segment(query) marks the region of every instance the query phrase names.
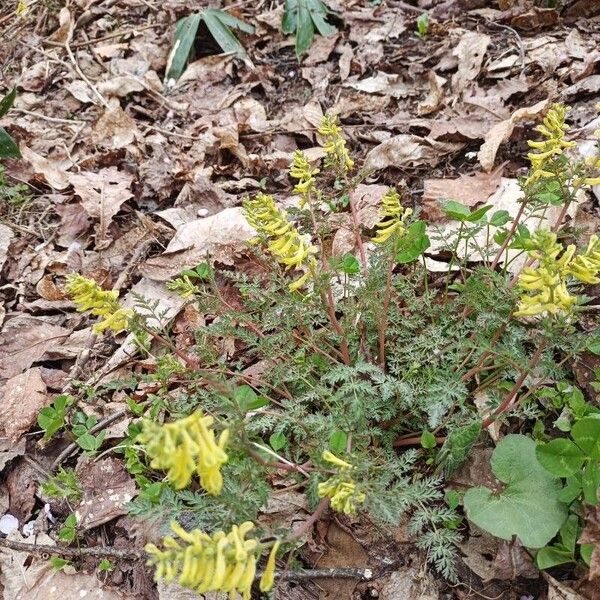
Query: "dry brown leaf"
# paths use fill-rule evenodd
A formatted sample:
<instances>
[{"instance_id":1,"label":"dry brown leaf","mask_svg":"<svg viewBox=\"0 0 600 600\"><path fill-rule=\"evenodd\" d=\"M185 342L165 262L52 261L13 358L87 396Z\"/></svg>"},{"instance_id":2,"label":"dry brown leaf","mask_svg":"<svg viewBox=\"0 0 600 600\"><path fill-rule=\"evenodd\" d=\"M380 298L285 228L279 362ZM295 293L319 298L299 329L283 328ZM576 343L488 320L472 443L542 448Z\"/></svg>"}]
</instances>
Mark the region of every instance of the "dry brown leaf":
<instances>
[{"instance_id":1,"label":"dry brown leaf","mask_svg":"<svg viewBox=\"0 0 600 600\"><path fill-rule=\"evenodd\" d=\"M85 104L92 103L90 104L95 104L94 94L90 87L82 80L76 80L69 83L64 88L69 91L77 100Z\"/></svg>"},{"instance_id":2,"label":"dry brown leaf","mask_svg":"<svg viewBox=\"0 0 600 600\"><path fill-rule=\"evenodd\" d=\"M344 83L344 87L352 88L359 91L371 94L378 94L387 95L396 98L403 98L415 93L414 86L408 85L399 74L389 74L378 70L376 74L368 78L356 81L348 81Z\"/></svg>"},{"instance_id":3,"label":"dry brown leaf","mask_svg":"<svg viewBox=\"0 0 600 600\"><path fill-rule=\"evenodd\" d=\"M3 224L0 224L0 271L1 271L7 258L8 251L11 242L14 236L13 230L9 227Z\"/></svg>"},{"instance_id":4,"label":"dry brown leaf","mask_svg":"<svg viewBox=\"0 0 600 600\"><path fill-rule=\"evenodd\" d=\"M516 124L522 121L534 119L544 113L551 103L550 99L546 99L530 107L521 108L515 111L509 119L500 122L493 126L488 132L478 154L478 159L484 170L488 172L492 170L497 152L501 144L509 139Z\"/></svg>"},{"instance_id":5,"label":"dry brown leaf","mask_svg":"<svg viewBox=\"0 0 600 600\"><path fill-rule=\"evenodd\" d=\"M570 86L563 92L566 97L574 97L583 94L592 94L597 93L600 89L600 75L596 74L582 79Z\"/></svg>"},{"instance_id":6,"label":"dry brown leaf","mask_svg":"<svg viewBox=\"0 0 600 600\"><path fill-rule=\"evenodd\" d=\"M339 61L339 75L342 82L346 80L350 73L352 60L354 55L353 49L349 44L345 43L341 48L340 56Z\"/></svg>"},{"instance_id":7,"label":"dry brown leaf","mask_svg":"<svg viewBox=\"0 0 600 600\"><path fill-rule=\"evenodd\" d=\"M142 81L138 78L130 75L112 77L111 79L99 82L96 87L101 94L105 96L124 97L134 92L138 92L143 91L146 87Z\"/></svg>"},{"instance_id":8,"label":"dry brown leaf","mask_svg":"<svg viewBox=\"0 0 600 600\"><path fill-rule=\"evenodd\" d=\"M320 36L316 37L309 50L308 54L304 60L303 63L308 66L314 66L320 63L326 62L336 45L339 38L339 34L327 36Z\"/></svg>"},{"instance_id":9,"label":"dry brown leaf","mask_svg":"<svg viewBox=\"0 0 600 600\"><path fill-rule=\"evenodd\" d=\"M126 505L137 493L135 482L125 469L122 461L115 458L105 458L97 461L84 456L77 466L78 480L83 491L83 497L75 511L79 527L83 530L90 529L106 523L119 516L126 514Z\"/></svg>"},{"instance_id":10,"label":"dry brown leaf","mask_svg":"<svg viewBox=\"0 0 600 600\"><path fill-rule=\"evenodd\" d=\"M54 209L61 219L56 242L61 247L68 247L75 241L82 238L83 235L90 227L93 221L80 203L72 203L70 204L55 204Z\"/></svg>"},{"instance_id":11,"label":"dry brown leaf","mask_svg":"<svg viewBox=\"0 0 600 600\"><path fill-rule=\"evenodd\" d=\"M448 220L439 204L439 200L454 200L471 207L479 203L485 203L490 196L497 190L501 180L501 168L491 173L476 173L472 175L462 175L457 179L424 179L424 190L422 202L424 217L431 222Z\"/></svg>"},{"instance_id":12,"label":"dry brown leaf","mask_svg":"<svg viewBox=\"0 0 600 600\"><path fill-rule=\"evenodd\" d=\"M16 444L5 438L0 439L0 474L3 470L8 462L24 454L26 449L26 438L22 437Z\"/></svg>"},{"instance_id":13,"label":"dry brown leaf","mask_svg":"<svg viewBox=\"0 0 600 600\"><path fill-rule=\"evenodd\" d=\"M259 132L266 131L270 127L264 106L252 97L245 97L233 104L233 110L238 126L240 132Z\"/></svg>"},{"instance_id":14,"label":"dry brown leaf","mask_svg":"<svg viewBox=\"0 0 600 600\"><path fill-rule=\"evenodd\" d=\"M458 69L452 78L452 84L453 90L457 93L462 92L469 83L477 78L481 70L486 51L491 41L490 36L472 31L468 31L462 36L452 54L458 58Z\"/></svg>"},{"instance_id":15,"label":"dry brown leaf","mask_svg":"<svg viewBox=\"0 0 600 600\"><path fill-rule=\"evenodd\" d=\"M427 76L429 91L426 97L417 105L417 113L421 116L433 113L439 109L442 103L444 96L443 86L446 81L447 80L436 75L435 71L429 70Z\"/></svg>"},{"instance_id":16,"label":"dry brown leaf","mask_svg":"<svg viewBox=\"0 0 600 600\"><path fill-rule=\"evenodd\" d=\"M248 224L243 216L240 207L224 209L215 215L190 222L182 227L173 238L162 255L150 259L143 264L140 269L143 275L153 280L164 281L176 275L184 269L193 268L208 259L231 265L233 261L234 254L246 248L247 241L255 235L254 231Z\"/></svg>"},{"instance_id":17,"label":"dry brown leaf","mask_svg":"<svg viewBox=\"0 0 600 600\"><path fill-rule=\"evenodd\" d=\"M30 163L36 175L42 175L45 182L51 187L58 190L62 190L68 187L69 183L68 174L62 164L49 160L38 154L29 148L24 143L20 143L20 149L23 159Z\"/></svg>"},{"instance_id":18,"label":"dry brown leaf","mask_svg":"<svg viewBox=\"0 0 600 600\"><path fill-rule=\"evenodd\" d=\"M40 319L28 317L21 319L14 319L8 322L0 335L0 377L12 377L20 373L42 358L47 350L59 346L70 334L69 330L46 322Z\"/></svg>"},{"instance_id":19,"label":"dry brown leaf","mask_svg":"<svg viewBox=\"0 0 600 600\"><path fill-rule=\"evenodd\" d=\"M140 135L135 120L123 111L118 100L112 98L109 105L92 128L92 141L99 146L109 149L117 149L126 147L134 141Z\"/></svg>"},{"instance_id":20,"label":"dry brown leaf","mask_svg":"<svg viewBox=\"0 0 600 600\"><path fill-rule=\"evenodd\" d=\"M47 393L46 385L42 379L40 368L32 368L21 374L11 378L4 384L2 394L2 417L0 421L0 432L10 440L16 442L23 433L27 432L32 425L36 422L38 414L41 408L50 403Z\"/></svg>"},{"instance_id":21,"label":"dry brown leaf","mask_svg":"<svg viewBox=\"0 0 600 600\"><path fill-rule=\"evenodd\" d=\"M97 235L98 241L103 242L107 237L107 230L114 216L118 213L122 204L133 196L129 188L133 181L133 176L123 171L119 171L116 167L110 167L101 170L97 173L88 172L69 175L69 182L73 185L75 193L81 198L81 204L90 217L99 220Z\"/></svg>"},{"instance_id":22,"label":"dry brown leaf","mask_svg":"<svg viewBox=\"0 0 600 600\"><path fill-rule=\"evenodd\" d=\"M365 158L365 169L381 169L391 166L395 167L427 165L434 166L446 155L454 153L464 146L460 143L447 143L419 137L415 135L401 134L383 142L371 150Z\"/></svg>"}]
</instances>

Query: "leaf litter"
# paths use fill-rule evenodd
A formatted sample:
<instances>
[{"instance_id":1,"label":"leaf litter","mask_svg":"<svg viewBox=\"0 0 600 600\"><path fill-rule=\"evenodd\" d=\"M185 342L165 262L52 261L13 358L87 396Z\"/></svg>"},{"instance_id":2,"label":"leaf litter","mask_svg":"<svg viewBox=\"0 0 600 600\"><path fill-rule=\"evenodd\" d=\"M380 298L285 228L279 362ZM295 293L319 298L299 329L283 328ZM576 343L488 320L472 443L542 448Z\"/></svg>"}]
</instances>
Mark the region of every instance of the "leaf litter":
<instances>
[{"instance_id":1,"label":"leaf litter","mask_svg":"<svg viewBox=\"0 0 600 600\"><path fill-rule=\"evenodd\" d=\"M215 54L207 37L200 40L201 53L187 64L173 64L170 52L176 19L191 14L174 0L143 2L133 10L101 0L91 4L78 3L58 12L35 2L20 19L0 10L0 21L9 33L0 43L3 64L14 66L2 76L2 92L17 85L16 107L0 123L19 140L23 159L5 163L7 175L30 186L33 198L16 212L0 206L0 267L3 273L0 345L0 371L4 409L0 424L3 466L16 482L26 463L20 457L33 456L48 468L64 445L39 451L27 433L36 431L36 412L52 402L67 374L73 372L93 386L110 381L111 373L131 374L132 339L122 340L119 347L91 336L87 322L61 294L67 272L81 270L110 288L116 281L130 304L136 292L156 301L165 326L185 308L180 298L165 291L163 281L208 259L225 266L243 266L246 243L254 234L240 215L241 200L268 182L282 203L289 201L292 185L279 174L294 150L315 146L315 128L325 110L341 117L353 150L372 168L383 169L376 181L365 182L356 190L359 224L370 229L378 219L376 207L387 186L404 179L422 213L446 228L438 205L441 199L457 200L473 208L486 202L513 215L518 209L517 177L523 173L524 140L552 100L563 99L572 104L576 131L593 131L600 59L597 3L584 0L563 2L562 17L571 23L570 28L558 28L559 10L519 1L386 3L330 2L344 20L333 36L317 36L301 66L295 59L293 41L278 30L282 10L247 2L221 4L255 29L240 34L246 58ZM93 533L114 526L135 489L117 453L93 463L84 487L85 511L77 518ZM39 558L24 567L24 554L1 550L6 598L52 598L54 586L73 594L98 592L94 574L45 571ZM384 597L439 597L442 583L419 579L411 568L398 566L378 588ZM350 565L359 551L350 541L330 542L339 533L333 528L322 536L323 549L335 549L337 564ZM98 391L94 408L104 417L116 413L122 405L116 391ZM340 255L355 248L350 223L340 218L333 241ZM569 212L576 222L598 213L597 198L587 198ZM104 586L102 597L135 598L138 584ZM418 39L414 24L421 8L431 8L431 34ZM511 569L505 547L499 549L492 570L499 579ZM119 490L111 496L102 484L106 464ZM548 576L549 597L567 597L563 586ZM23 588L13 565L18 564L33 587ZM598 540L594 519L581 539ZM444 263L432 245L426 264ZM519 559L519 574L527 573L526 559ZM161 597L179 598L181 592L161 592ZM345 597L352 597L355 585L349 585Z\"/></svg>"}]
</instances>

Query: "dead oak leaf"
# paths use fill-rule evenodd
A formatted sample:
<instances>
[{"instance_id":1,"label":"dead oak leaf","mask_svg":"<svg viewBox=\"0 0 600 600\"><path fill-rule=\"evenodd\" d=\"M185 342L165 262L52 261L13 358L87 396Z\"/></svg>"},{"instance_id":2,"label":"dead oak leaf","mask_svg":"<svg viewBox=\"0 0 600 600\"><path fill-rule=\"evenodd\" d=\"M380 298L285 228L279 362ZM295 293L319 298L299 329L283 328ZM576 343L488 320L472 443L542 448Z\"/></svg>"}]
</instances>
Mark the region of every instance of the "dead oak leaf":
<instances>
[{"instance_id":1,"label":"dead oak leaf","mask_svg":"<svg viewBox=\"0 0 600 600\"><path fill-rule=\"evenodd\" d=\"M0 422L0 432L10 440L16 442L23 433L27 432L36 421L40 409L49 403L46 385L42 378L40 368L32 368L21 374L13 377L4 384L2 399L3 413Z\"/></svg>"},{"instance_id":2,"label":"dead oak leaf","mask_svg":"<svg viewBox=\"0 0 600 600\"><path fill-rule=\"evenodd\" d=\"M10 320L0 335L0 377L14 377L29 367L35 362L41 359L48 350L59 347L70 334L68 329L48 323L40 319L30 318Z\"/></svg>"},{"instance_id":3,"label":"dead oak leaf","mask_svg":"<svg viewBox=\"0 0 600 600\"><path fill-rule=\"evenodd\" d=\"M488 172L492 170L497 152L501 144L509 139L517 123L527 120L532 120L544 113L550 104L550 100L546 99L537 103L530 107L521 108L513 112L510 118L495 124L488 132L478 154L478 159L484 170Z\"/></svg>"},{"instance_id":4,"label":"dead oak leaf","mask_svg":"<svg viewBox=\"0 0 600 600\"><path fill-rule=\"evenodd\" d=\"M463 147L462 143L441 142L408 134L400 134L383 142L371 150L367 155L365 161L365 168L378 170L393 166L393 167L429 165L434 166L445 156L458 151Z\"/></svg>"},{"instance_id":5,"label":"dead oak leaf","mask_svg":"<svg viewBox=\"0 0 600 600\"><path fill-rule=\"evenodd\" d=\"M458 93L465 89L465 87L479 75L487 49L491 41L490 36L471 31L469 31L462 36L452 54L458 58L458 68L457 72L452 79L452 86L454 91Z\"/></svg>"},{"instance_id":6,"label":"dead oak leaf","mask_svg":"<svg viewBox=\"0 0 600 600\"><path fill-rule=\"evenodd\" d=\"M82 206L90 217L99 220L97 234L99 242L106 240L108 228L113 218L119 211L123 203L133 196L130 187L133 181L133 176L114 167L108 167L96 173L89 172L69 175L69 182L73 185L75 193L81 198Z\"/></svg>"},{"instance_id":7,"label":"dead oak leaf","mask_svg":"<svg viewBox=\"0 0 600 600\"><path fill-rule=\"evenodd\" d=\"M31 165L35 174L43 176L43 181L53 189L62 190L68 187L69 183L68 175L64 167L58 163L50 160L38 154L22 143L20 143L20 149L23 159Z\"/></svg>"},{"instance_id":8,"label":"dead oak leaf","mask_svg":"<svg viewBox=\"0 0 600 600\"><path fill-rule=\"evenodd\" d=\"M135 482L124 468L122 461L115 458L107 458L95 461L85 457L77 467L78 478L83 492L83 497L75 512L79 526L84 530L99 526L127 512L125 506L137 493Z\"/></svg>"}]
</instances>

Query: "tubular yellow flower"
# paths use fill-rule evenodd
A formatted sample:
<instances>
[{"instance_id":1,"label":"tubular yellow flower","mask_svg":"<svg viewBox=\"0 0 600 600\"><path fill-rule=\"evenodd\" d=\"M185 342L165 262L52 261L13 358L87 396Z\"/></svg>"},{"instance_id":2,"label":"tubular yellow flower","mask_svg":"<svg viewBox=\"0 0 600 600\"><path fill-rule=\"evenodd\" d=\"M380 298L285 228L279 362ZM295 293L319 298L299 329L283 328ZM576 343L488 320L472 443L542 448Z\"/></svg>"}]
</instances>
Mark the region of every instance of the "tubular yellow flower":
<instances>
[{"instance_id":1,"label":"tubular yellow flower","mask_svg":"<svg viewBox=\"0 0 600 600\"><path fill-rule=\"evenodd\" d=\"M552 105L542 123L536 129L545 139L541 141L528 141L528 145L534 150L527 155L531 163L531 173L526 182L530 183L540 179L556 176L552 171L553 162L556 157L562 154L564 150L575 146L576 142L569 142L565 139L568 128L565 121L569 108L562 104L557 103Z\"/></svg>"},{"instance_id":2,"label":"tubular yellow flower","mask_svg":"<svg viewBox=\"0 0 600 600\"><path fill-rule=\"evenodd\" d=\"M167 471L167 477L176 489L182 489L190 483L194 470L199 477L202 486L210 495L219 495L222 489L223 481L220 469L229 459L224 449L229 438L229 430L222 431L217 441L212 427L214 420L211 416L204 416L200 410L191 415L175 422L159 425L151 421L145 421L142 430L137 439L142 443L151 459L151 467Z\"/></svg>"},{"instance_id":3,"label":"tubular yellow flower","mask_svg":"<svg viewBox=\"0 0 600 600\"><path fill-rule=\"evenodd\" d=\"M358 490L355 483L349 472L356 467L336 456L329 451L325 451L322 455L323 459L338 467L339 471L338 473L324 482L318 484L317 492L320 498L326 497L330 499L332 508L337 511L349 515L355 515L360 504L364 503L366 495Z\"/></svg>"},{"instance_id":4,"label":"tubular yellow flower","mask_svg":"<svg viewBox=\"0 0 600 600\"><path fill-rule=\"evenodd\" d=\"M525 267L519 278L519 288L524 291L515 316L569 315L579 302L579 298L570 294L567 285L568 278L572 277L584 283L600 283L600 278L596 277L600 271L600 244L597 236L592 236L584 254L577 255L577 248L571 244L565 249L558 243L556 234L545 230L539 230L531 238L532 247L528 252L529 256L540 262L536 268Z\"/></svg>"},{"instance_id":5,"label":"tubular yellow flower","mask_svg":"<svg viewBox=\"0 0 600 600\"><path fill-rule=\"evenodd\" d=\"M94 332L101 333L108 329L116 333L127 329L129 319L134 313L129 309L121 308L118 299L119 291L105 291L93 280L77 274L72 274L67 277L66 291L77 306L78 311L83 312L89 311L92 315L104 318L93 327Z\"/></svg>"},{"instance_id":6,"label":"tubular yellow flower","mask_svg":"<svg viewBox=\"0 0 600 600\"><path fill-rule=\"evenodd\" d=\"M406 232L405 223L412 213L412 209L408 208L404 208L401 204L401 199L396 190L391 189L382 197L380 210L381 220L375 225L379 230L376 236L371 239L375 244L383 244L393 235L399 237Z\"/></svg>"},{"instance_id":7,"label":"tubular yellow flower","mask_svg":"<svg viewBox=\"0 0 600 600\"><path fill-rule=\"evenodd\" d=\"M295 179L299 180L293 190L301 196L300 207L303 208L309 200L310 196L315 190L316 181L314 176L319 173L319 169L313 169L305 153L301 151L295 151L293 157L290 169L290 176Z\"/></svg>"},{"instance_id":8,"label":"tubular yellow flower","mask_svg":"<svg viewBox=\"0 0 600 600\"><path fill-rule=\"evenodd\" d=\"M243 206L244 216L248 222L266 242L268 251L274 256L277 261L287 269L297 269L305 271L304 275L289 286L291 290L296 290L305 284L314 268L315 264L313 256L317 251L316 247L307 242L287 219L286 211L278 208L271 196L260 194L254 198L244 201Z\"/></svg>"},{"instance_id":9,"label":"tubular yellow flower","mask_svg":"<svg viewBox=\"0 0 600 600\"><path fill-rule=\"evenodd\" d=\"M349 171L353 168L354 162L349 156L345 141L342 135L342 131L337 117L332 115L325 115L321 122L318 132L324 139L323 149L326 155L325 166L332 167L342 176L346 176Z\"/></svg>"},{"instance_id":10,"label":"tubular yellow flower","mask_svg":"<svg viewBox=\"0 0 600 600\"><path fill-rule=\"evenodd\" d=\"M281 544L281 540L277 540L273 546L269 555L268 561L263 574L260 581L259 587L261 592L265 592L271 590L274 584L274 579L276 562L276 555L279 548Z\"/></svg>"},{"instance_id":11,"label":"tubular yellow flower","mask_svg":"<svg viewBox=\"0 0 600 600\"><path fill-rule=\"evenodd\" d=\"M246 535L254 528L253 522L245 522L238 526L234 525L229 533L218 531L210 535L198 529L188 532L175 522L170 525L173 531L179 539L170 536L164 537L161 550L153 544L149 544L144 548L150 556L148 564L155 566L155 579L164 578L168 583L176 579L181 586L194 589L199 593L214 592L229 593L231 598L240 593L244 600L249 600L251 596L251 587L255 577L257 558L263 549L256 538L246 539ZM269 591L273 585L275 554L280 545L277 541L271 552L265 573L261 581L261 591ZM268 570L272 562L272 570Z\"/></svg>"}]
</instances>

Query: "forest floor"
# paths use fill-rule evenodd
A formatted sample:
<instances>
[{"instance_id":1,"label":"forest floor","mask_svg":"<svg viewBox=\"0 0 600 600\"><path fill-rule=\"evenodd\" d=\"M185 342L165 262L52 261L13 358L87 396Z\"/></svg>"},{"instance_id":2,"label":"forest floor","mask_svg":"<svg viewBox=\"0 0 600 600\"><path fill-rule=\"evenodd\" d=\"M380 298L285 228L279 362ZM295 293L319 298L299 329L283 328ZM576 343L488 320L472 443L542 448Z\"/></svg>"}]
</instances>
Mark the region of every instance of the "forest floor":
<instances>
[{"instance_id":1,"label":"forest floor","mask_svg":"<svg viewBox=\"0 0 600 600\"><path fill-rule=\"evenodd\" d=\"M119 454L107 454L92 462L64 435L41 446L37 412L66 390L75 395L82 411L99 423L107 441L118 442L131 420L125 396L144 401L154 389L142 384L128 394L109 382L152 371L155 365L130 356L117 340L93 335L90 319L78 313L63 291L64 275L76 270L119 292L127 300L137 293L158 303L182 347L191 342L190 313L164 283L209 256L221 264L236 265L247 240L238 212L222 212L240 205L243 198L264 189L282 201L292 194L286 169L294 149L317 153L315 131L325 111L339 116L354 157L369 157L381 170L364 184L364 202L369 203L369 185L406 182L427 220L444 223L436 201L447 196L473 207L490 199L503 208L518 201L509 182L526 172L527 143L536 122L553 101L571 105L570 121L578 139L593 142L600 87L600 8L595 0L579 0L554 10L531 2L454 0L423 2L337 0L327 3L340 14L335 35L319 37L299 64L292 37L281 34L282 3L270 0L222 2L220 6L255 27L255 34L239 34L248 58L222 54L206 32L200 32L196 57L177 82L163 82L177 20L208 5L199 0L33 0L19 17L10 1L0 6L0 96L16 86L16 105L0 122L19 143L23 159L4 161L0 175L0 396L0 515L11 515L48 544L53 519L65 508L44 506L38 485L59 464L70 464L85 473L81 546L140 550L149 533L125 509L136 490ZM390 543L373 542L369 526L357 522L350 526L334 518L317 526L310 550L314 567L368 567L378 573L375 581L329 580L281 585L277 598L507 598L600 598L600 590L571 573L565 582L531 569L525 558L473 535L461 546L460 583L453 587L428 570L401 525ZM96 557L82 559L77 574L49 570L47 562L4 547L0 538L0 578L6 600L60 597L67 600L83 597L176 599L192 597L172 588L156 588L144 566L114 559L114 569L95 575ZM597 232L600 219L598 197L592 195L570 216L576 227ZM427 8L431 14L427 36L417 36L417 19ZM299 512L293 500L272 510ZM460 476L478 478L476 463ZM588 393L585 373L574 373Z\"/></svg>"}]
</instances>

